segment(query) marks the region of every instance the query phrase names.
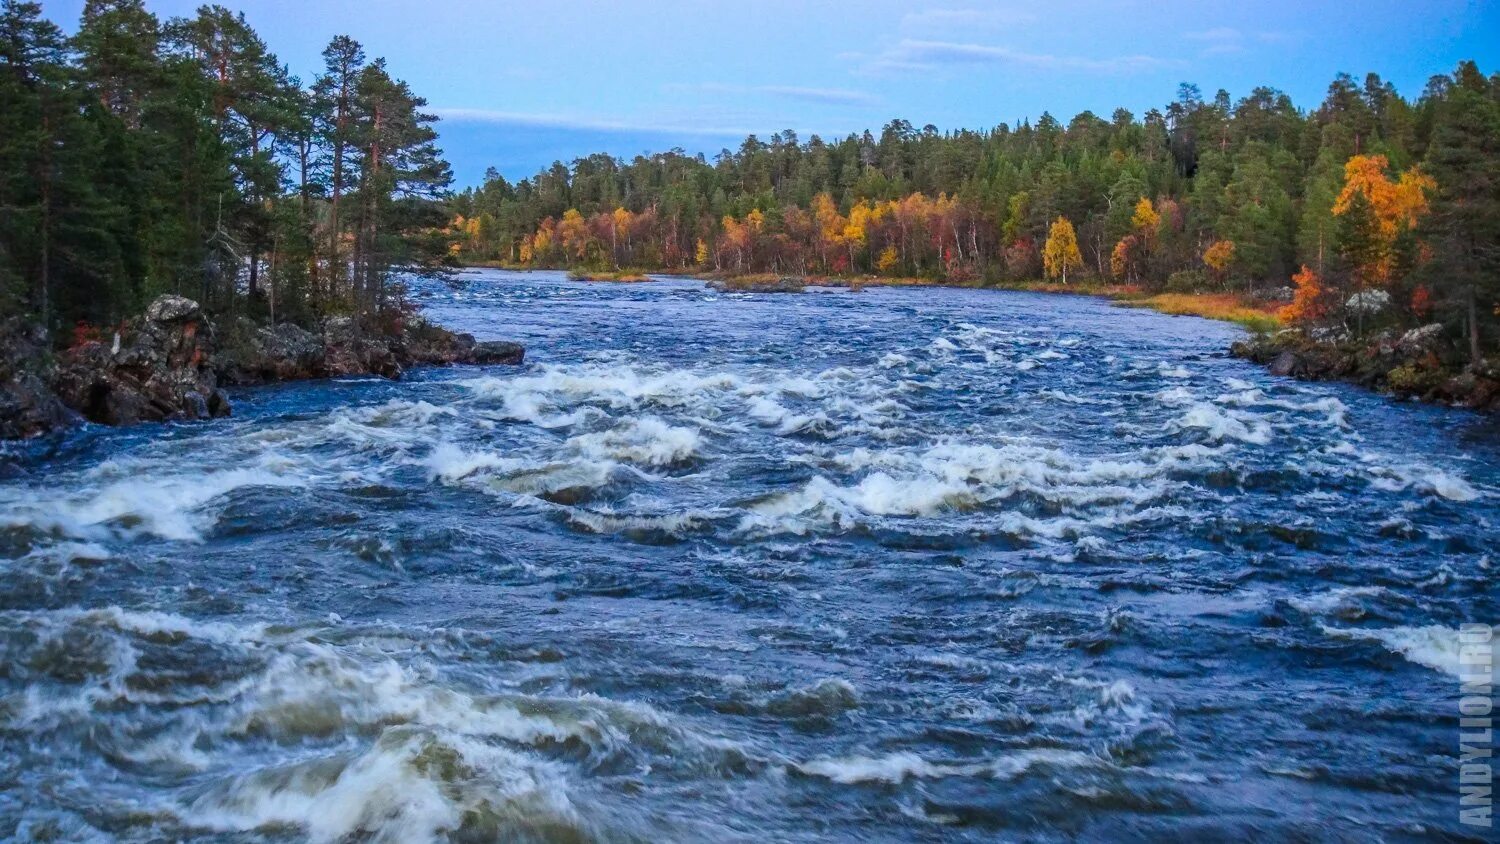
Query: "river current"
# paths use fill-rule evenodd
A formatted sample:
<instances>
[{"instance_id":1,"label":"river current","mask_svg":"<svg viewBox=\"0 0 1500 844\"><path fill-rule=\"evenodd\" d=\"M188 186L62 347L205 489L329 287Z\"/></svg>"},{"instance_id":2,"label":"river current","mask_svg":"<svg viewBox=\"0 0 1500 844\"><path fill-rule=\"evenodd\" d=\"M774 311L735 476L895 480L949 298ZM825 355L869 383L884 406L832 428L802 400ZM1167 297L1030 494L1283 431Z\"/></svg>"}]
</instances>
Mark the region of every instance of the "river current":
<instances>
[{"instance_id":1,"label":"river current","mask_svg":"<svg viewBox=\"0 0 1500 844\"><path fill-rule=\"evenodd\" d=\"M526 366L419 370L399 382L355 378L237 391L234 418L203 424L84 430L0 461L0 838L62 840L377 841L1440 840L1474 836L1458 822L1458 626L1500 621L1500 428L1476 414L1397 402L1342 385L1295 383L1223 354L1237 327L1117 307L1093 298L939 288L724 295L686 278L639 285L571 283L557 274L480 271L414 291L430 317L451 328L527 344Z\"/></svg>"}]
</instances>

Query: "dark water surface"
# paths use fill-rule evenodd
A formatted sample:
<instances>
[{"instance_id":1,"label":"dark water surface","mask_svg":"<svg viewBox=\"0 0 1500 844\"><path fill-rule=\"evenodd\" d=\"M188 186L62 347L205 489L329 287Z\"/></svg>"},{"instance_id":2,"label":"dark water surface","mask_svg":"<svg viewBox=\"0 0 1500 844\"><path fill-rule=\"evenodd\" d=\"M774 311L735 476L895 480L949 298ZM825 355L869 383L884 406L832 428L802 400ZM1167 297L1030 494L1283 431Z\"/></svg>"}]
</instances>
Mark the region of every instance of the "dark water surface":
<instances>
[{"instance_id":1,"label":"dark water surface","mask_svg":"<svg viewBox=\"0 0 1500 844\"><path fill-rule=\"evenodd\" d=\"M1343 386L1293 383L1221 354L1238 329L1070 297L933 289L720 296L687 279L638 286L570 284L558 275L476 272L460 292L424 287L420 301L444 325L528 344L527 366L418 371L400 383L365 380L298 384L237 393L231 421L81 432L0 482L0 839L281 841L1356 840L1458 838L1457 627L1500 619L1500 438L1494 423L1469 413L1398 403Z\"/></svg>"}]
</instances>

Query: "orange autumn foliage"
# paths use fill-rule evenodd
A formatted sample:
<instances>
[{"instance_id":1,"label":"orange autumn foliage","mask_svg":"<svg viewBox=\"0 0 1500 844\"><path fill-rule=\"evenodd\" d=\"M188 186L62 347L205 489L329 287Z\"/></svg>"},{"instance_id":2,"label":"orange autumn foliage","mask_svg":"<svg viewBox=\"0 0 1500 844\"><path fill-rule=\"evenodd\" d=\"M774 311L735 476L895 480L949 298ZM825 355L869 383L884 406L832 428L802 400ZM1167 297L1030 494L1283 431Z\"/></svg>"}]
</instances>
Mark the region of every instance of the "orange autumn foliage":
<instances>
[{"instance_id":1,"label":"orange autumn foliage","mask_svg":"<svg viewBox=\"0 0 1500 844\"><path fill-rule=\"evenodd\" d=\"M1295 287L1294 300L1280 310L1278 316L1284 321L1291 323L1309 323L1318 321L1327 315L1328 309L1324 290L1317 274L1304 264L1299 272L1292 277Z\"/></svg>"},{"instance_id":2,"label":"orange autumn foliage","mask_svg":"<svg viewBox=\"0 0 1500 844\"><path fill-rule=\"evenodd\" d=\"M1432 294L1427 286L1417 286L1412 294L1410 304L1411 312L1421 318L1426 318L1432 310Z\"/></svg>"}]
</instances>

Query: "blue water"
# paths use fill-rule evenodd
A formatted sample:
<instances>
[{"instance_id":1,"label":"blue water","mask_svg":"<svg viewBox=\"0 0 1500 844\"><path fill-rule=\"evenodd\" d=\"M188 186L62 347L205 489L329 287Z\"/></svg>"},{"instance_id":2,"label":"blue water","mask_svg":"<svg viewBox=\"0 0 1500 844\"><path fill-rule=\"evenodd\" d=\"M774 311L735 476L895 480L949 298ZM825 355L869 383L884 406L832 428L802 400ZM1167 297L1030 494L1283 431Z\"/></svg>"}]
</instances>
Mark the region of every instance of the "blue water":
<instances>
[{"instance_id":1,"label":"blue water","mask_svg":"<svg viewBox=\"0 0 1500 844\"><path fill-rule=\"evenodd\" d=\"M1475 837L1458 822L1458 625L1500 621L1500 429L1473 413L1396 402L1341 385L1286 381L1224 354L1236 327L1121 308L1090 298L932 288L726 296L687 279L642 285L576 284L550 273L468 272L460 289L419 285L416 300L443 325L527 344L526 366L415 371L401 382L355 379L238 391L230 421L77 432L59 444L15 451L0 490L0 838L68 840L403 841L1407 840Z\"/></svg>"}]
</instances>

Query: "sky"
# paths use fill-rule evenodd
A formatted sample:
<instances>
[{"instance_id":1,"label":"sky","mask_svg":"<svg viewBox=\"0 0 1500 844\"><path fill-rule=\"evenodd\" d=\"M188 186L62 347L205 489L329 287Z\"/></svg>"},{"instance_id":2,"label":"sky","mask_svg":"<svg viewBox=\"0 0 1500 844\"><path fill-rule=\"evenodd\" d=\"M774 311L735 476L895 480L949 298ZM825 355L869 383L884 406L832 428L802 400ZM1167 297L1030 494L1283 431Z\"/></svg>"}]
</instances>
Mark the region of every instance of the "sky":
<instances>
[{"instance_id":1,"label":"sky","mask_svg":"<svg viewBox=\"0 0 1500 844\"><path fill-rule=\"evenodd\" d=\"M1121 105L1138 114L1171 101L1181 81L1197 83L1208 98L1221 87L1237 99L1259 84L1286 91L1303 109L1317 106L1336 72L1379 73L1405 95L1419 95L1428 78L1473 58L1487 75L1500 69L1500 0L1303 0L1055 0L1032 2L761 0L727 3L711 0L570 0L560 3L477 0L220 0L241 11L292 72L307 80L318 73L322 48L334 34L350 34L428 100L459 187L478 183L489 166L513 180L596 151L625 157L677 147L711 156L753 133L764 139L782 129L834 138L903 118L918 127L985 128L1051 113L1064 122L1085 109L1106 117ZM73 32L84 0L42 0L44 14ZM145 0L162 18L193 13L194 0Z\"/></svg>"}]
</instances>

